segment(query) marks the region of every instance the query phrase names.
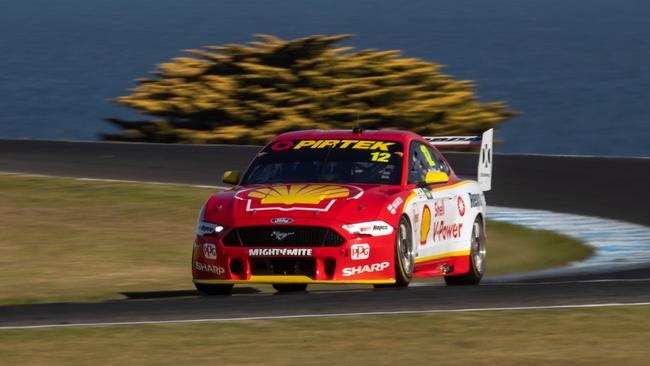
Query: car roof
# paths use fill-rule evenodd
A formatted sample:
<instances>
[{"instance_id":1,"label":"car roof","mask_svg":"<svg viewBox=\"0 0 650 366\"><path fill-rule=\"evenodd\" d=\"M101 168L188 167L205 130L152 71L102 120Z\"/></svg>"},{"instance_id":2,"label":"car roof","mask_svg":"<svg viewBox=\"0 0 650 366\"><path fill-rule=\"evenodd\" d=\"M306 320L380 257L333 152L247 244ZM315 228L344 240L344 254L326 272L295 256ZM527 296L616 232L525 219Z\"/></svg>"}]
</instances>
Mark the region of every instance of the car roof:
<instances>
[{"instance_id":1,"label":"car roof","mask_svg":"<svg viewBox=\"0 0 650 366\"><path fill-rule=\"evenodd\" d=\"M288 132L277 136L273 141L286 140L309 139L359 139L382 140L405 142L408 142L414 139L422 140L422 137L415 133L409 131L389 130L364 130L360 133L354 132L351 130L303 130L299 131Z\"/></svg>"}]
</instances>

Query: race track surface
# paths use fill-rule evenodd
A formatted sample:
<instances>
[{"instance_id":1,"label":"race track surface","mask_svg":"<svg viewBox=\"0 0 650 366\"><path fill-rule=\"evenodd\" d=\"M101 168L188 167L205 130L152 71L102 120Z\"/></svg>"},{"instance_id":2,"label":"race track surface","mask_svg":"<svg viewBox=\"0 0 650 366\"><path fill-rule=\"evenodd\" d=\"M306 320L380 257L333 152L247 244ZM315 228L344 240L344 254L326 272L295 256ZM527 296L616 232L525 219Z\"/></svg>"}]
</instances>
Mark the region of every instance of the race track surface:
<instances>
[{"instance_id":1,"label":"race track surface","mask_svg":"<svg viewBox=\"0 0 650 366\"><path fill-rule=\"evenodd\" d=\"M324 291L309 293L277 294L238 294L228 297L201 297L181 292L176 297L114 301L95 304L57 304L6 306L1 308L0 327L23 326L36 326L56 324L84 324L157 322L191 320L224 320L236 318L261 318L360 314L366 313L435 311L470 309L481 309L567 306L605 304L650 303L650 279L642 280L627 280L584 282L553 282L538 284L502 284L494 283L471 287L446 287L442 285L419 286L403 289Z\"/></svg>"},{"instance_id":2,"label":"race track surface","mask_svg":"<svg viewBox=\"0 0 650 366\"><path fill-rule=\"evenodd\" d=\"M236 288L235 295L228 297L198 297L194 291L126 294L130 299L92 304L51 304L8 306L0 307L0 327L81 324L274 317L279 316L343 314L404 311L423 311L628 303L650 303L650 265L627 270L533 279L501 278L487 278L484 285L476 287L447 287L440 285L421 285L406 289L317 291L308 293L274 295L253 292L251 288ZM650 200L650 159L508 155L495 155L493 191L487 195L488 203L510 207L522 207L603 217L650 226L648 207ZM77 142L0 140L0 171L79 177L150 181L207 185L220 185L220 175L224 170L244 168L258 148L247 146L168 145ZM466 153L446 154L458 173L471 174L474 170L475 155Z\"/></svg>"}]
</instances>

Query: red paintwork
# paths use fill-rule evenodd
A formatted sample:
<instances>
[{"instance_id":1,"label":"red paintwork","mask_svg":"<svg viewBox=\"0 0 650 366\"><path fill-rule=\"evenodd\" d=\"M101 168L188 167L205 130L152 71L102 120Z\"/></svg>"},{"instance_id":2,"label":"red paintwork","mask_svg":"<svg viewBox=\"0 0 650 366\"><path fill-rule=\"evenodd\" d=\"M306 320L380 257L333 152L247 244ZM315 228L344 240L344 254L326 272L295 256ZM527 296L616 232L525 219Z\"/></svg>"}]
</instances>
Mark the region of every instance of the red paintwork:
<instances>
[{"instance_id":1,"label":"red paintwork","mask_svg":"<svg viewBox=\"0 0 650 366\"><path fill-rule=\"evenodd\" d=\"M454 269L453 274L461 274L469 272L470 268L470 260L469 256L454 256L452 257L439 259L417 264L416 264L413 276L416 277L426 277L441 276L445 275L442 271L443 265Z\"/></svg>"},{"instance_id":2,"label":"red paintwork","mask_svg":"<svg viewBox=\"0 0 650 366\"><path fill-rule=\"evenodd\" d=\"M247 280L250 276L248 247L225 247L220 240L234 227L271 225L271 218L286 217L294 220L291 225L303 225L328 227L338 232L347 241L340 247L313 247L313 255L316 259L317 274L313 280L350 281L379 280L394 279L395 263L394 252L395 232L389 235L374 237L363 235L351 235L340 227L345 224L382 220L397 228L400 215L392 215L385 207L399 197L404 201L397 209L402 210L415 185L407 183L409 143L414 140L429 143L416 133L400 131L365 131L359 135L348 131L329 131L313 130L286 133L277 137L270 144L285 140L322 139L346 139L394 141L403 143L404 152L401 184L392 186L373 184L352 184L364 190L360 199L336 199L328 210L315 213L311 210L282 211L277 209L251 212L246 210L246 201L247 193L256 189L269 187L273 185L236 186L231 189L213 194L208 200L205 207L204 221L218 223L227 228L217 236L197 237L193 251L193 279ZM455 268L454 275L469 271L469 257L463 256L416 264L414 277L444 275L440 272L441 264L445 263ZM382 271L369 272L346 277L342 275L341 268L353 267L382 262L390 262L389 266ZM367 242L371 248L369 259L353 261L350 256L350 245ZM204 257L202 246L205 242L217 245L217 260L212 260ZM199 270L194 267L196 261L225 269L222 275ZM230 263L238 259L243 265L242 274L230 273ZM435 186L440 187L457 183L460 180L451 169L448 183ZM334 260L337 265L333 273L328 274L325 268L327 262ZM416 246L419 239L413 238ZM336 185L346 185L344 181Z\"/></svg>"}]
</instances>

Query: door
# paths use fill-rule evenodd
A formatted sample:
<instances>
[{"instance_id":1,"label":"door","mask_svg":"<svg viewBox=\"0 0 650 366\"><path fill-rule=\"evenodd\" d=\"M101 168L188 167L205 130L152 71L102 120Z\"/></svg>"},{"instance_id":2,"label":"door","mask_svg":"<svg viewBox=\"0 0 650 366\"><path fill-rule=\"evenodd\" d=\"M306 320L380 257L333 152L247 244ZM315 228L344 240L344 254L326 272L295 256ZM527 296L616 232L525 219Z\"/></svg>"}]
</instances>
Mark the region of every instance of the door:
<instances>
[{"instance_id":1,"label":"door","mask_svg":"<svg viewBox=\"0 0 650 366\"><path fill-rule=\"evenodd\" d=\"M437 184L429 186L414 188L414 196L409 205L413 207L409 209L412 215L414 246L416 258L423 260L429 257L443 254L449 250L449 244L453 242L454 236L458 236L458 226L454 224L458 215L456 208L457 193L453 188L445 189L446 184ZM417 185L423 183L427 172L441 171L449 174L449 168L439 155L437 151L427 144L417 141L412 141L409 151L408 183Z\"/></svg>"}]
</instances>

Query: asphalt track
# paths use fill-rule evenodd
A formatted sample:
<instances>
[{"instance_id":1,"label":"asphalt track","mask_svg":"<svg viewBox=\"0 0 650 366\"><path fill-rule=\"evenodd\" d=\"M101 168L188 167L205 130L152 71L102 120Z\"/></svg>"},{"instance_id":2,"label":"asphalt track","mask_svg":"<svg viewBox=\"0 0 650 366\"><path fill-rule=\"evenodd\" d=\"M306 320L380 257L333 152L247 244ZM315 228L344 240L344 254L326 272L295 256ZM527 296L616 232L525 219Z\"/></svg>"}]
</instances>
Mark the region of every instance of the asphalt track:
<instances>
[{"instance_id":1,"label":"asphalt track","mask_svg":"<svg viewBox=\"0 0 650 366\"><path fill-rule=\"evenodd\" d=\"M235 296L210 298L197 296L194 291L157 292L124 294L130 299L91 304L43 304L0 307L0 328L85 324L102 324L151 322L220 320L254 318L335 315L354 315L362 313L455 311L462 310L578 306L608 304L650 303L650 265L637 268L608 272L518 280L510 275L507 279L487 278L482 286L453 288L433 284L406 289L317 291L304 294L275 295L256 293L250 288L236 289ZM650 226L648 207L650 200L650 159L515 155L495 155L493 191L487 195L488 202L502 206L531 208L611 218ZM64 176L209 185L220 185L219 176L223 170L244 168L258 148L247 146L163 145L81 142L0 140L0 171ZM446 155L458 172L470 174L474 171L475 156L466 152Z\"/></svg>"}]
</instances>

